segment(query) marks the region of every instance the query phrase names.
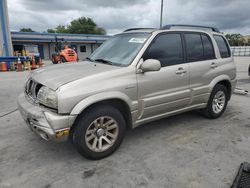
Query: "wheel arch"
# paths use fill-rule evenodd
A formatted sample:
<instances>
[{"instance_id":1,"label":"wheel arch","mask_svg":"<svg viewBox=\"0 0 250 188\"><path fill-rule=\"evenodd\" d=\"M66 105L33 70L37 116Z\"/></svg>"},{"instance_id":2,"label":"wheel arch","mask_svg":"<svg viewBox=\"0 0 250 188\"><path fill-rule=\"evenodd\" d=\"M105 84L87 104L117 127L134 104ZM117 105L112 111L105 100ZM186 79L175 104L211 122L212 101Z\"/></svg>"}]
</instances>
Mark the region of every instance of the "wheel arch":
<instances>
[{"instance_id":1,"label":"wheel arch","mask_svg":"<svg viewBox=\"0 0 250 188\"><path fill-rule=\"evenodd\" d=\"M228 100L230 100L232 93L232 88L233 90L230 77L226 75L222 75L214 79L211 83L211 91L212 91L214 87L218 84L220 84L226 87L228 92L229 96Z\"/></svg>"},{"instance_id":2,"label":"wheel arch","mask_svg":"<svg viewBox=\"0 0 250 188\"><path fill-rule=\"evenodd\" d=\"M77 117L75 121L76 122L79 116L86 112L86 111L96 107L96 106L101 105L109 105L119 110L123 116L126 122L126 127L131 130L132 126L131 103L129 98L124 94L110 93L109 94L105 93L106 94L99 94L92 96L89 97L81 101L75 106L71 112L71 115L76 115ZM102 97L105 96L107 97ZM73 125L74 126L75 122Z\"/></svg>"},{"instance_id":3,"label":"wheel arch","mask_svg":"<svg viewBox=\"0 0 250 188\"><path fill-rule=\"evenodd\" d=\"M226 87L229 95L228 96L228 100L232 99L231 98L232 92L232 86L229 80L223 80L217 83L218 84L222 85Z\"/></svg>"}]
</instances>

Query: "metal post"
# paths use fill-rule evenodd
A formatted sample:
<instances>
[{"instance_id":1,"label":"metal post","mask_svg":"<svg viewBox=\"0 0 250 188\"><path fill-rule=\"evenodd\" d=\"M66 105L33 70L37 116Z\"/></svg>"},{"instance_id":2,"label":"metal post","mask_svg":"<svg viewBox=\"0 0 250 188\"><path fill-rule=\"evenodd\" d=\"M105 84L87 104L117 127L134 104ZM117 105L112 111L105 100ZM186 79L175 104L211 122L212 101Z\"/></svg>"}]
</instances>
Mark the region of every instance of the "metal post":
<instances>
[{"instance_id":1,"label":"metal post","mask_svg":"<svg viewBox=\"0 0 250 188\"><path fill-rule=\"evenodd\" d=\"M5 0L0 0L0 26L1 28L0 33L1 37L0 38L1 40L0 45L1 55L6 56L11 56L13 55L12 50L12 44L10 32L9 27L8 11L7 6L7 1Z\"/></svg>"},{"instance_id":2,"label":"metal post","mask_svg":"<svg viewBox=\"0 0 250 188\"><path fill-rule=\"evenodd\" d=\"M163 13L163 0L161 0L161 6L160 19L160 29L162 27L162 23Z\"/></svg>"}]
</instances>

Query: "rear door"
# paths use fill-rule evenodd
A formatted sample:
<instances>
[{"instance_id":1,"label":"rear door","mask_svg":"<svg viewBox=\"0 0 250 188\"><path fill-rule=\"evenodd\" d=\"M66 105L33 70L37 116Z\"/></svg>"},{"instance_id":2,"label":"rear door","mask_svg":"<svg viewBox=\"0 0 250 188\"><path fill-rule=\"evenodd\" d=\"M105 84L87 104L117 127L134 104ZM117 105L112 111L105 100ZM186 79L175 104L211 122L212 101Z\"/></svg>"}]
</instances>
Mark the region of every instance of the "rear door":
<instances>
[{"instance_id":1,"label":"rear door","mask_svg":"<svg viewBox=\"0 0 250 188\"><path fill-rule=\"evenodd\" d=\"M138 91L140 107L141 112L140 113L139 119L143 119L148 118L155 116L159 116L163 114L183 108L187 107L190 100L189 75L189 69L188 65L184 60L183 39L181 33L170 32L172 33L167 33L159 34L154 40L148 48L142 57L144 61L148 59L158 59L161 63L161 70L159 71L142 73L143 74L137 74L138 86Z\"/></svg>"},{"instance_id":2,"label":"rear door","mask_svg":"<svg viewBox=\"0 0 250 188\"><path fill-rule=\"evenodd\" d=\"M189 105L194 105L206 102L210 94L209 85L211 81L215 78L218 73L217 68L218 61L215 56L215 51L210 36L204 33L198 33L191 32L193 33L186 33L184 34L186 50L186 60L189 64L190 70L190 87L192 91L192 97Z\"/></svg>"}]
</instances>

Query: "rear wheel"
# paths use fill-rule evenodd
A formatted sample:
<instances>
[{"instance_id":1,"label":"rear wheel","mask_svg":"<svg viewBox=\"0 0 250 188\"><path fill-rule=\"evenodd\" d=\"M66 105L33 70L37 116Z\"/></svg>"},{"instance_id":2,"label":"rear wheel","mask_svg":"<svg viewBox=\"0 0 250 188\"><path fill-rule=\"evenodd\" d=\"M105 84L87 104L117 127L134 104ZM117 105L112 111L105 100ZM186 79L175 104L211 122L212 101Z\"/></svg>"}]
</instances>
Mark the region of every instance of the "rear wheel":
<instances>
[{"instance_id":1,"label":"rear wheel","mask_svg":"<svg viewBox=\"0 0 250 188\"><path fill-rule=\"evenodd\" d=\"M80 154L87 158L97 160L108 156L114 152L119 146L124 138L126 125L123 117L119 110L110 106L102 105L91 109L87 111L87 112L80 116L79 120L78 120L72 136L73 142L77 149Z\"/></svg>"},{"instance_id":2,"label":"rear wheel","mask_svg":"<svg viewBox=\"0 0 250 188\"><path fill-rule=\"evenodd\" d=\"M228 101L229 97L227 89L224 85L218 84L214 87L214 88L211 94L206 108L202 110L203 114L207 117L213 119L220 117L224 112L227 106Z\"/></svg>"}]
</instances>

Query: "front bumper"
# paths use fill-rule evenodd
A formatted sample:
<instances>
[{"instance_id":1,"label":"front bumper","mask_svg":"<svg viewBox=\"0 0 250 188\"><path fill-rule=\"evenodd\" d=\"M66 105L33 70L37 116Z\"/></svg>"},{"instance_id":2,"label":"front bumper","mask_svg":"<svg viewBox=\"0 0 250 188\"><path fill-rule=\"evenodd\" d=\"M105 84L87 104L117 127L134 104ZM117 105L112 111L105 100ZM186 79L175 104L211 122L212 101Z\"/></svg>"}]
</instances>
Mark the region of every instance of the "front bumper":
<instances>
[{"instance_id":1,"label":"front bumper","mask_svg":"<svg viewBox=\"0 0 250 188\"><path fill-rule=\"evenodd\" d=\"M64 141L68 139L70 127L72 126L76 117L77 116L67 115L59 115L56 113L48 110L48 109L41 107L37 104L36 104L28 97L23 93L18 98L18 108L23 118L27 125L30 129L41 137L46 140L60 141Z\"/></svg>"}]
</instances>

